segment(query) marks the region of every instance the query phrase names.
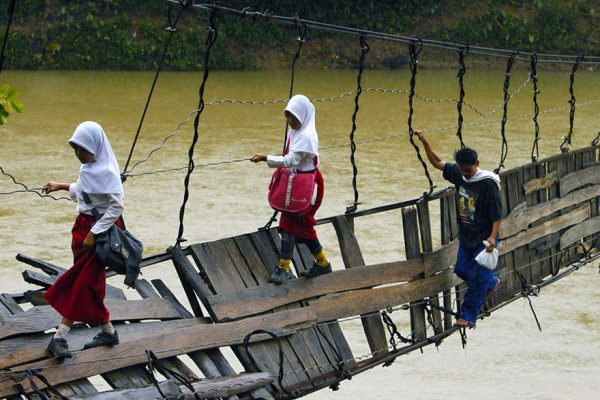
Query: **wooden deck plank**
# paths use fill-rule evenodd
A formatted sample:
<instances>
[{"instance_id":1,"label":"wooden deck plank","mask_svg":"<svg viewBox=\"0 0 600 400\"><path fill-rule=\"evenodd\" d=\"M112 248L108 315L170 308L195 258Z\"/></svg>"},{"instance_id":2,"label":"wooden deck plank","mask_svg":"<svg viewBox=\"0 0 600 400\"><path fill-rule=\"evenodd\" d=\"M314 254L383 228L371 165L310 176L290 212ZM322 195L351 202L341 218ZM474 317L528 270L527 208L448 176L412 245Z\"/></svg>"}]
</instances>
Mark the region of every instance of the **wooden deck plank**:
<instances>
[{"instance_id":1,"label":"wooden deck plank","mask_svg":"<svg viewBox=\"0 0 600 400\"><path fill-rule=\"evenodd\" d=\"M588 219L566 230L560 237L560 249L562 250L579 240L583 239L584 237L592 235L600 231L600 217L593 217L595 218Z\"/></svg>"},{"instance_id":2,"label":"wooden deck plank","mask_svg":"<svg viewBox=\"0 0 600 400\"><path fill-rule=\"evenodd\" d=\"M415 277L423 269L423 262L419 259L415 259L353 268L342 271L335 271L329 274L321 276L316 279L299 278L279 285L269 283L256 287L233 291L208 297L207 302L212 309L218 321L226 321L260 313L288 304L331 293L406 281Z\"/></svg>"},{"instance_id":3,"label":"wooden deck plank","mask_svg":"<svg viewBox=\"0 0 600 400\"><path fill-rule=\"evenodd\" d=\"M236 344L241 344L246 335L260 328L283 335L290 334L296 329L300 329L315 323L316 316L311 308L306 307L297 309L278 312L229 323L198 325L161 334L150 336L144 341L134 341L122 342L118 345L107 348L94 348L74 354L72 359L59 364L54 360L47 360L22 366L14 371L24 370L28 368L42 368L44 375L52 385L94 375L133 365L145 363L147 359L146 349L152 350L158 358L162 359L190 352L214 347L216 343L226 346ZM15 393L14 382L5 379L0 381L0 396L7 396ZM269 335L254 335L251 340L261 340L270 339ZM25 390L30 390L29 383L22 381ZM44 387L43 382L37 382L39 387Z\"/></svg>"},{"instance_id":4,"label":"wooden deck plank","mask_svg":"<svg viewBox=\"0 0 600 400\"><path fill-rule=\"evenodd\" d=\"M111 321L137 320L152 319L169 319L178 318L178 313L169 301L164 299L128 300L128 301L109 299L105 302L111 313ZM28 333L32 333L44 331L55 327L62 317L50 306L36 307L14 316L6 317L0 325L0 339L10 336Z\"/></svg>"},{"instance_id":5,"label":"wooden deck plank","mask_svg":"<svg viewBox=\"0 0 600 400\"><path fill-rule=\"evenodd\" d=\"M310 307L316 314L319 322L348 317L372 312L416 301L423 297L433 296L458 284L462 281L449 270L434 276L397 285L378 288L364 289L324 296L310 302Z\"/></svg>"}]
</instances>

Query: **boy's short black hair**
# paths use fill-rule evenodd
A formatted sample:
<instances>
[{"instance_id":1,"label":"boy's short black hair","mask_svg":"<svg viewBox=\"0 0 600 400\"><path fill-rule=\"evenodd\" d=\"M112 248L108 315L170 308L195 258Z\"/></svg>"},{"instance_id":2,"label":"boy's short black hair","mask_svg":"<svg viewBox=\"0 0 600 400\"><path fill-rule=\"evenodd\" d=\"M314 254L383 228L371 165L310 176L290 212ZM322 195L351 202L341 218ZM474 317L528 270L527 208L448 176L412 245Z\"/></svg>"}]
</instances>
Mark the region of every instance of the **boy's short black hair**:
<instances>
[{"instance_id":1,"label":"boy's short black hair","mask_svg":"<svg viewBox=\"0 0 600 400\"><path fill-rule=\"evenodd\" d=\"M475 164L478 159L478 155L475 150L467 147L455 151L454 158L456 162L459 166L469 166Z\"/></svg>"}]
</instances>

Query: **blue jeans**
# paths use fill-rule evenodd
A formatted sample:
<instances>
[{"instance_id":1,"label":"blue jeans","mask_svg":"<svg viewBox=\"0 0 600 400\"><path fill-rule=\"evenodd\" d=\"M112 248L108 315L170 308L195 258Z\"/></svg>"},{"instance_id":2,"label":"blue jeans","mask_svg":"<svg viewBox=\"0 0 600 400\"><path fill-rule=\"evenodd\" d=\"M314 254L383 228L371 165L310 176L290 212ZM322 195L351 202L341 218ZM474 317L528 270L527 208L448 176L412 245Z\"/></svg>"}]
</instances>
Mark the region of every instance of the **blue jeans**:
<instances>
[{"instance_id":1,"label":"blue jeans","mask_svg":"<svg viewBox=\"0 0 600 400\"><path fill-rule=\"evenodd\" d=\"M492 270L481 266L475 261L475 257L486 247L482 244L472 249L464 247L459 243L456 266L454 271L457 276L464 280L468 287L466 294L464 296L461 314L461 318L475 324L477 317L480 313L487 293L493 289L498 281ZM495 241L497 247L498 240Z\"/></svg>"}]
</instances>

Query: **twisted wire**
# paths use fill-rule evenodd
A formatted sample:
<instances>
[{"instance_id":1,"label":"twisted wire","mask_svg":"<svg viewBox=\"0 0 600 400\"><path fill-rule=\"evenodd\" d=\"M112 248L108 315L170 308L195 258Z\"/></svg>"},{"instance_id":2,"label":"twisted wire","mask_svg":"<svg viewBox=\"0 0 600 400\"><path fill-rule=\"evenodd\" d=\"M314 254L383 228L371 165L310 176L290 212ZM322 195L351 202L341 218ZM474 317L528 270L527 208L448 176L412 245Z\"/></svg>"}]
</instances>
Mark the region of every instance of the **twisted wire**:
<instances>
[{"instance_id":1,"label":"twisted wire","mask_svg":"<svg viewBox=\"0 0 600 400\"><path fill-rule=\"evenodd\" d=\"M570 76L570 83L569 88L570 98L569 102L570 106L569 123L569 131L566 137L563 138L564 140L560 147L561 152L565 153L569 151L571 147L575 110L576 99L574 93L574 87L575 75L580 63L584 58L584 56L579 56L576 60L572 67L572 70Z\"/></svg>"},{"instance_id":2,"label":"twisted wire","mask_svg":"<svg viewBox=\"0 0 600 400\"><path fill-rule=\"evenodd\" d=\"M539 157L539 145L538 143L540 139L539 134L539 129L538 118L540 110L537 100L537 96L539 93L538 87L537 70L537 56L534 52L531 57L531 72L530 76L533 83L533 92L534 114L532 119L534 123L534 138L532 150L531 154L531 158L532 162L538 161Z\"/></svg>"},{"instance_id":3,"label":"twisted wire","mask_svg":"<svg viewBox=\"0 0 600 400\"><path fill-rule=\"evenodd\" d=\"M459 50L459 70L457 75L459 84L459 100L457 101L458 121L458 128L456 134L459 140L461 149L465 147L462 136L462 127L463 121L462 108L464 100L465 93L464 88L464 76L466 72L466 68L464 60L465 56L467 55L469 50L469 46L468 45Z\"/></svg>"},{"instance_id":4,"label":"twisted wire","mask_svg":"<svg viewBox=\"0 0 600 400\"><path fill-rule=\"evenodd\" d=\"M507 120L508 110L508 102L510 99L508 89L509 89L511 74L510 76L511 71L515 58L519 54L516 50L507 61L507 65L505 75L504 85L503 89L504 95L503 114L501 126L501 135L502 139L501 154L499 163L498 167L494 171L497 175L503 167L504 169L504 163L507 157L508 153L508 145L506 137L505 128Z\"/></svg>"},{"instance_id":5,"label":"twisted wire","mask_svg":"<svg viewBox=\"0 0 600 400\"><path fill-rule=\"evenodd\" d=\"M358 205L359 195L357 187L357 177L358 171L355 160L356 144L354 139L356 128L356 119L359 109L359 99L362 92L361 80L365 65L365 59L366 55L369 51L369 47L364 36L360 36L360 44L361 50L359 60L359 68L356 80L357 84L356 94L354 98L355 107L352 116L352 128L349 135L350 139L350 151L351 149L350 159L353 173L352 184L354 196L353 206L347 206L346 213L356 212Z\"/></svg>"}]
</instances>

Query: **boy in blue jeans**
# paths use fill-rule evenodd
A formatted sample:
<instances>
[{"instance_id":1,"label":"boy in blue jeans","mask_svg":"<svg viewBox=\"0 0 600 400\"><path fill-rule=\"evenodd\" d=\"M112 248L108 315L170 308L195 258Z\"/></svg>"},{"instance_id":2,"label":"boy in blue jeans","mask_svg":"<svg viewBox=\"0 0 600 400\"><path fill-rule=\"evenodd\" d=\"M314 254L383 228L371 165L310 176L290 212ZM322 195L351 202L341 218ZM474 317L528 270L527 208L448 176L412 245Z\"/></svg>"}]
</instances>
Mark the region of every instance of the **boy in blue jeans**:
<instances>
[{"instance_id":1,"label":"boy in blue jeans","mask_svg":"<svg viewBox=\"0 0 600 400\"><path fill-rule=\"evenodd\" d=\"M474 325L486 298L490 297L502 287L502 283L494 274L492 270L480 265L475 261L475 257L484 249L491 253L498 244L498 232L502 215L502 206L500 196L500 181L498 176L492 172L479 169L479 163L478 156L475 150L468 148L463 148L455 152L454 157L456 164L444 162L433 150L420 131L414 132L422 143L428 159L432 166L443 171L443 178L455 185L458 199L459 247L455 269L455 273L466 282L468 288L463 300L461 315L456 324L462 327L469 327ZM484 246L483 241L487 241L489 246Z\"/></svg>"}]
</instances>

